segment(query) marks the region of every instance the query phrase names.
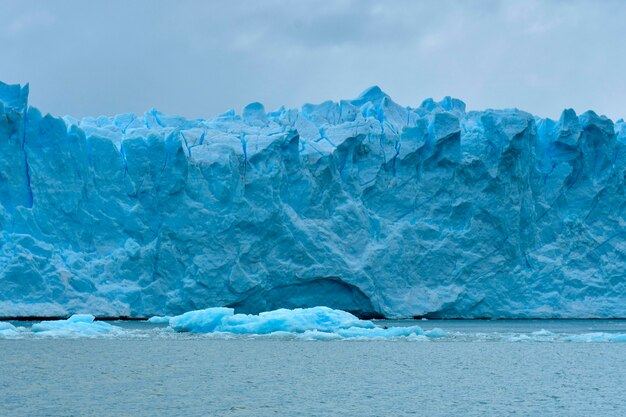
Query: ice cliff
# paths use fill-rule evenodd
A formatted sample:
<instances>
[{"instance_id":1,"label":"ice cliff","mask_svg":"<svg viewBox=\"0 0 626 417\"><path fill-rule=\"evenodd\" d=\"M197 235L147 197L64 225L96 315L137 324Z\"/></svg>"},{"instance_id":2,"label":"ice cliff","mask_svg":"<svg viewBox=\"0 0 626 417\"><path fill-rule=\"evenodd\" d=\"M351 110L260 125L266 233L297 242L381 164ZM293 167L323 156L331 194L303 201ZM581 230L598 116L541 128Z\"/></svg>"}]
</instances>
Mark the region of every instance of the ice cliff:
<instances>
[{"instance_id":1,"label":"ice cliff","mask_svg":"<svg viewBox=\"0 0 626 417\"><path fill-rule=\"evenodd\" d=\"M56 118L27 105L28 87L0 84L0 316L61 316L84 311L103 316L148 316L180 313L211 306L227 306L244 313L283 308L329 306L364 316L407 317L626 317L626 125L589 112L580 115L566 109L559 120L542 119L518 110L470 111L458 99L426 100L417 108L399 106L376 86L355 99L267 112L259 102L206 120L191 120L150 110L141 116L132 114L84 119Z\"/></svg>"}]
</instances>

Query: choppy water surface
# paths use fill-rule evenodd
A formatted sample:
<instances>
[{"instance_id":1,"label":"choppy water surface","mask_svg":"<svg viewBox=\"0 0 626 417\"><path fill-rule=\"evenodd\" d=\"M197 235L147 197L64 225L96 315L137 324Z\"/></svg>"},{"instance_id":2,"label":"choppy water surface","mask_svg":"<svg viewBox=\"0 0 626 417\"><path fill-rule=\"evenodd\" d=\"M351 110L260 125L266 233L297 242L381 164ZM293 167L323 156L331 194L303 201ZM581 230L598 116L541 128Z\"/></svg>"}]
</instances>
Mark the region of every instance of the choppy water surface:
<instances>
[{"instance_id":1,"label":"choppy water surface","mask_svg":"<svg viewBox=\"0 0 626 417\"><path fill-rule=\"evenodd\" d=\"M287 335L275 337L261 336L195 335L168 332L164 327L143 322L113 322L127 330L121 335L90 338L40 337L24 330L18 337L0 339L0 415L15 416L391 416L417 415L440 416L519 415L544 416L626 416L626 344L611 336L626 335L626 321L431 321L378 322L388 326L420 325L426 330L441 327L448 335L442 338L401 338L394 340L309 341ZM28 323L13 323L28 328Z\"/></svg>"}]
</instances>

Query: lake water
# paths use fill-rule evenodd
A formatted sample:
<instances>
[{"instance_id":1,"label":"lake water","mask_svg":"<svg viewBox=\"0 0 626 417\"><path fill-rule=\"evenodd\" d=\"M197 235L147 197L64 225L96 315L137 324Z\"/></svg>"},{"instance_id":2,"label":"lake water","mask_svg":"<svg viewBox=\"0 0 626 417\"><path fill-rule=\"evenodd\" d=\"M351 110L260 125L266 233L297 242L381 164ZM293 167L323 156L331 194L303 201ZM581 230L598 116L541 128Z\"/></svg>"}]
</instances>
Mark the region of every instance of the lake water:
<instances>
[{"instance_id":1,"label":"lake water","mask_svg":"<svg viewBox=\"0 0 626 417\"><path fill-rule=\"evenodd\" d=\"M440 327L448 333L447 337L429 340L413 339L358 341L309 341L286 337L221 337L174 333L144 322L113 322L129 331L122 336L89 338L46 338L29 334L16 339L0 339L0 416L402 416L626 416L626 343L611 342L607 339L581 335L626 335L626 321L430 321L377 322L389 326L420 324L425 330Z\"/></svg>"}]
</instances>

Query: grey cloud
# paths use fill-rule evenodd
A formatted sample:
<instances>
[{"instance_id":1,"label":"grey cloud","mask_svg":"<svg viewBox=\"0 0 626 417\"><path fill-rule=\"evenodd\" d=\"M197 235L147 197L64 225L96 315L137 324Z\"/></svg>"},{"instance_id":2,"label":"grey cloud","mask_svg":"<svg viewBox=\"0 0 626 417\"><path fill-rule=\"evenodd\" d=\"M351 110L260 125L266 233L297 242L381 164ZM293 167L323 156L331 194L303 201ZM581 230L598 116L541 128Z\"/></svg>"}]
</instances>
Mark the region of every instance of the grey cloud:
<instances>
[{"instance_id":1,"label":"grey cloud","mask_svg":"<svg viewBox=\"0 0 626 417\"><path fill-rule=\"evenodd\" d=\"M625 46L626 32L626 3L615 1L596 2L592 1L407 1L379 2L367 0L303 1L278 0L229 2L225 1L29 1L0 0L0 81L31 83L31 102L48 112L79 116L117 113L127 111L141 112L153 106L165 111L192 117L209 117L232 107L239 110L250 101L263 101L268 108L352 97L370 85L378 84L400 104L416 105L428 97L456 96L467 102L470 109L516 107L544 116L557 117L564 107L574 107L579 113L590 108L615 118L626 116Z\"/></svg>"}]
</instances>

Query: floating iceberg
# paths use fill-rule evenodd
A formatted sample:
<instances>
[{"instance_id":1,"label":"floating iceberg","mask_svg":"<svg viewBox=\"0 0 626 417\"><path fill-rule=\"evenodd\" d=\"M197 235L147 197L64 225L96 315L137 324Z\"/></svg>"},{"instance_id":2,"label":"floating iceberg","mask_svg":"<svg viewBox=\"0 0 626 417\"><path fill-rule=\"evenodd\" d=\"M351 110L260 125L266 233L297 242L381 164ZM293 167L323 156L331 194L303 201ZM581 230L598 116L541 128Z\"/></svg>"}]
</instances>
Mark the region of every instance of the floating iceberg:
<instances>
[{"instance_id":1,"label":"floating iceberg","mask_svg":"<svg viewBox=\"0 0 626 417\"><path fill-rule=\"evenodd\" d=\"M89 314L76 314L65 320L44 321L36 324L31 327L31 331L41 336L63 337L72 336L70 337L85 336L99 336L109 334L119 334L123 332L121 328L105 322L98 322L94 321L95 317Z\"/></svg>"},{"instance_id":2,"label":"floating iceberg","mask_svg":"<svg viewBox=\"0 0 626 417\"><path fill-rule=\"evenodd\" d=\"M9 330L16 330L15 325L14 327L11 323L5 322L0 322L0 331Z\"/></svg>"},{"instance_id":3,"label":"floating iceberg","mask_svg":"<svg viewBox=\"0 0 626 417\"><path fill-rule=\"evenodd\" d=\"M302 333L306 331L313 331L332 332L339 329L356 328L372 329L376 327L372 322L359 319L350 313L325 307L318 307L292 310L284 309L262 312L257 315L235 314L233 308L221 308L217 307L188 312L170 319L169 324L177 332L196 332L200 333L219 332L226 332L238 334L266 334L280 331L285 332Z\"/></svg>"},{"instance_id":4,"label":"floating iceberg","mask_svg":"<svg viewBox=\"0 0 626 417\"><path fill-rule=\"evenodd\" d=\"M158 324L169 324L171 317L169 316L155 316L151 317L147 320L149 323Z\"/></svg>"},{"instance_id":5,"label":"floating iceberg","mask_svg":"<svg viewBox=\"0 0 626 417\"><path fill-rule=\"evenodd\" d=\"M4 337L9 338L13 337L18 336L18 329L10 323L6 322L0 322L0 337Z\"/></svg>"},{"instance_id":6,"label":"floating iceberg","mask_svg":"<svg viewBox=\"0 0 626 417\"><path fill-rule=\"evenodd\" d=\"M376 86L355 99L267 112L259 102L246 106L240 114L230 111L211 119L187 119L151 110L143 114L60 119L28 106L28 86L0 85L0 317L33 316L62 316L83 310L106 317L174 315L212 305L232 307L239 313L324 305L366 317L626 317L626 124L589 112L564 111L559 120L543 119L515 109L467 111L461 101L448 97L439 102L429 99L417 107L401 107Z\"/></svg>"},{"instance_id":7,"label":"floating iceberg","mask_svg":"<svg viewBox=\"0 0 626 417\"><path fill-rule=\"evenodd\" d=\"M270 335L285 336L292 335L299 336L304 339L326 340L343 339L392 339L404 337L424 335L432 338L445 337L445 332L438 328L425 333L419 326L393 327L385 327L377 326L370 321L359 319L350 313L325 307L315 307L302 309L298 308L293 310L283 309L259 313L259 315L235 314L233 308L211 308L188 312L184 314L170 318L169 324L172 329L178 332L207 333L227 333L241 335Z\"/></svg>"}]
</instances>

